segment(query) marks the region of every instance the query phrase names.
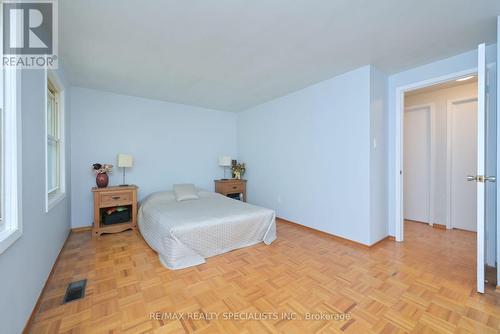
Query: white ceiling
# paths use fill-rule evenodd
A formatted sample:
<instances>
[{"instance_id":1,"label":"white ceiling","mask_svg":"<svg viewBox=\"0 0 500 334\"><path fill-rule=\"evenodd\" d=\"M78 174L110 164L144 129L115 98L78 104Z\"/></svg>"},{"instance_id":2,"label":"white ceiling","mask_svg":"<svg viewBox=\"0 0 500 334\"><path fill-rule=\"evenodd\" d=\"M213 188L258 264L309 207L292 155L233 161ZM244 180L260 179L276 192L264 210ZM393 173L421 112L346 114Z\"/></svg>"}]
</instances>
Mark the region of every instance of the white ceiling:
<instances>
[{"instance_id":1,"label":"white ceiling","mask_svg":"<svg viewBox=\"0 0 500 334\"><path fill-rule=\"evenodd\" d=\"M496 0L271 0L150 0L146 1L126 0L60 0L60 48L61 58L70 81L75 85L120 93L222 110L239 111L367 64L373 64L389 74L473 49L480 42L493 43L496 37L496 16L500 14L500 1Z\"/></svg>"}]
</instances>

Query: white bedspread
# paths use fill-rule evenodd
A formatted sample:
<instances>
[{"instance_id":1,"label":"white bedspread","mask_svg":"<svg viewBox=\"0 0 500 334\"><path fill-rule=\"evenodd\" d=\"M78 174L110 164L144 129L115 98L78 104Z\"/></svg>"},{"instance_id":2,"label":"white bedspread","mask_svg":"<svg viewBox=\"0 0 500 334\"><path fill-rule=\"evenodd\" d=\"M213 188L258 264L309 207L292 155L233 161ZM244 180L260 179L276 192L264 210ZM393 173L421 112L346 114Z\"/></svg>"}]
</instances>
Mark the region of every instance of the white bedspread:
<instances>
[{"instance_id":1,"label":"white bedspread","mask_svg":"<svg viewBox=\"0 0 500 334\"><path fill-rule=\"evenodd\" d=\"M176 202L173 192L161 192L150 195L141 204L138 215L138 225L141 233L146 241L159 255L161 263L169 269L180 269L204 263L205 258L263 242L270 245L276 238L275 211L255 206L214 193L200 190L200 199Z\"/></svg>"}]
</instances>

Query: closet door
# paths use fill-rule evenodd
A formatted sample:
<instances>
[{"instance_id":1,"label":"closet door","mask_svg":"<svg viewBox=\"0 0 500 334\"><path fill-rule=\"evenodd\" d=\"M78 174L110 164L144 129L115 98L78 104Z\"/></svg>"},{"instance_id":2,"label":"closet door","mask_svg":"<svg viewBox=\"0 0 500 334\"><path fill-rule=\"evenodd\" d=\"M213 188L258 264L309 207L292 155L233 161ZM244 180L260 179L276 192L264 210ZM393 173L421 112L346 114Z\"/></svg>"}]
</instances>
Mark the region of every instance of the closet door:
<instances>
[{"instance_id":1,"label":"closet door","mask_svg":"<svg viewBox=\"0 0 500 334\"><path fill-rule=\"evenodd\" d=\"M430 106L423 106L405 109L404 118L404 177L404 219L409 220L430 223L430 182L431 178L430 161Z\"/></svg>"},{"instance_id":2,"label":"closet door","mask_svg":"<svg viewBox=\"0 0 500 334\"><path fill-rule=\"evenodd\" d=\"M467 181L466 176L475 174L477 168L476 164L477 148L477 98L471 98L449 102L449 107L448 118L451 141L450 154L450 177L451 181L449 194L451 203L450 217L451 227L476 232L477 228L476 221L477 211L476 204L477 190L475 184Z\"/></svg>"}]
</instances>

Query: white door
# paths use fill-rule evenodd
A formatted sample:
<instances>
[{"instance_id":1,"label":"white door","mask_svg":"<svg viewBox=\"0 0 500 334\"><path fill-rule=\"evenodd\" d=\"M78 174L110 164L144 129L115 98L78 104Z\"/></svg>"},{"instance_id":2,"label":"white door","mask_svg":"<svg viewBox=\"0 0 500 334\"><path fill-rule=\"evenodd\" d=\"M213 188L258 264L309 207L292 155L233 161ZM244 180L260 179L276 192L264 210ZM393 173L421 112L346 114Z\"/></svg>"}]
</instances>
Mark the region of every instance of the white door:
<instances>
[{"instance_id":1,"label":"white door","mask_svg":"<svg viewBox=\"0 0 500 334\"><path fill-rule=\"evenodd\" d=\"M495 182L495 176L485 176L485 158L486 147L485 143L486 101L486 64L485 43L478 46L478 98L477 121L477 166L476 175L469 176L469 180L476 182L476 186L477 192L476 196L477 208L477 214L476 218L477 222L477 291L484 294L485 264L485 185L484 182Z\"/></svg>"},{"instance_id":2,"label":"white door","mask_svg":"<svg viewBox=\"0 0 500 334\"><path fill-rule=\"evenodd\" d=\"M476 171L477 143L477 98L451 102L448 115L450 124L449 128L451 137L450 185L451 209L450 215L451 227L471 231L477 231L476 184L467 181L467 175L475 175Z\"/></svg>"},{"instance_id":3,"label":"white door","mask_svg":"<svg viewBox=\"0 0 500 334\"><path fill-rule=\"evenodd\" d=\"M405 220L410 220L428 223L430 222L430 126L430 106L422 106L413 108L405 109L404 118L404 174L404 207L403 216Z\"/></svg>"}]
</instances>

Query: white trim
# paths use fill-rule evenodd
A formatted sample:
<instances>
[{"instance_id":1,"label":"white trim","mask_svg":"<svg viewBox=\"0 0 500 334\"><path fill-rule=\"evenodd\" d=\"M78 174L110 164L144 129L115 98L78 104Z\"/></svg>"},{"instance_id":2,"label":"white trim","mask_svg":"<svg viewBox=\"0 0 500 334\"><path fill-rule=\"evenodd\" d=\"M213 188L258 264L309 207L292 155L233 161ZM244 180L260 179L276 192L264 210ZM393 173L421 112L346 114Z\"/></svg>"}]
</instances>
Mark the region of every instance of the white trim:
<instances>
[{"instance_id":1,"label":"white trim","mask_svg":"<svg viewBox=\"0 0 500 334\"><path fill-rule=\"evenodd\" d=\"M44 125L45 129L44 133L45 153L45 207L47 213L66 197L66 151L65 146L66 138L65 115L65 88L63 82L55 71L46 69L44 77L44 83L45 119ZM59 179L59 187L56 192L49 192L48 177L48 173L47 169L48 163L48 153L47 140L48 136L47 129L47 119L48 115L47 104L47 93L49 80L57 91L59 111L59 130L60 134L59 139L59 171L58 175Z\"/></svg>"},{"instance_id":2,"label":"white trim","mask_svg":"<svg viewBox=\"0 0 500 334\"><path fill-rule=\"evenodd\" d=\"M451 175L452 167L451 169L452 155L452 135L451 108L452 106L451 101L447 101L446 118L446 180L446 229L452 229L451 221L452 203L451 198L452 194L451 189Z\"/></svg>"},{"instance_id":3,"label":"white trim","mask_svg":"<svg viewBox=\"0 0 500 334\"><path fill-rule=\"evenodd\" d=\"M409 112L417 110L426 109L429 114L429 145L428 149L429 173L429 201L428 224L432 227L435 219L434 208L435 197L434 199L435 171L435 103L429 103L427 104L417 105L409 107L404 109L404 112ZM402 182L402 186L404 189L404 182Z\"/></svg>"},{"instance_id":4,"label":"white trim","mask_svg":"<svg viewBox=\"0 0 500 334\"><path fill-rule=\"evenodd\" d=\"M499 133L500 127L500 105L499 101L500 95L500 75L499 71L500 67L500 15L497 18L497 80L497 98L496 102L497 108L496 107L497 123L497 166L496 175L500 177L500 157L498 154L500 147L500 137ZM500 181L497 179L496 186L496 220L496 262L497 268L496 272L497 282L498 287L500 284L500 271L498 267L500 260Z\"/></svg>"},{"instance_id":5,"label":"white trim","mask_svg":"<svg viewBox=\"0 0 500 334\"><path fill-rule=\"evenodd\" d=\"M451 229L453 228L451 220L452 214L452 187L451 183L452 167L452 149L453 151L452 142L453 135L452 124L452 109L453 105L478 100L477 96L472 96L474 97L469 97L449 100L447 101L446 118L446 126L447 130L446 141L446 215L447 213L446 222L446 228Z\"/></svg>"},{"instance_id":6,"label":"white trim","mask_svg":"<svg viewBox=\"0 0 500 334\"><path fill-rule=\"evenodd\" d=\"M65 193L58 191L53 194L51 194L47 197L49 197L47 209L46 211L48 212L66 197L66 193Z\"/></svg>"},{"instance_id":7,"label":"white trim","mask_svg":"<svg viewBox=\"0 0 500 334\"><path fill-rule=\"evenodd\" d=\"M2 129L4 134L3 149L5 159L4 166L4 208L5 218L2 224L0 235L0 254L13 244L22 234L22 165L21 100L21 71L13 69L3 69L3 73L1 94L4 99L2 104L4 108ZM7 91L12 94L6 94L5 86L16 87Z\"/></svg>"},{"instance_id":8,"label":"white trim","mask_svg":"<svg viewBox=\"0 0 500 334\"><path fill-rule=\"evenodd\" d=\"M430 107L430 141L429 145L430 145L429 151L430 157L430 181L429 179L430 194L429 198L430 202L429 211L430 209L430 225L433 226L435 221L435 186L436 164L436 111L435 104L431 102Z\"/></svg>"},{"instance_id":9,"label":"white trim","mask_svg":"<svg viewBox=\"0 0 500 334\"><path fill-rule=\"evenodd\" d=\"M472 68L470 69L456 72L430 79L402 86L396 87L395 102L395 140L394 157L395 174L391 177L394 177L394 196L393 200L395 213L394 217L395 233L395 237L396 241L400 242L404 240L403 220L403 212L402 208L403 198L402 186L403 154L403 123L404 101L404 93L413 90L449 81L454 79L472 74L477 72L477 68Z\"/></svg>"}]
</instances>

